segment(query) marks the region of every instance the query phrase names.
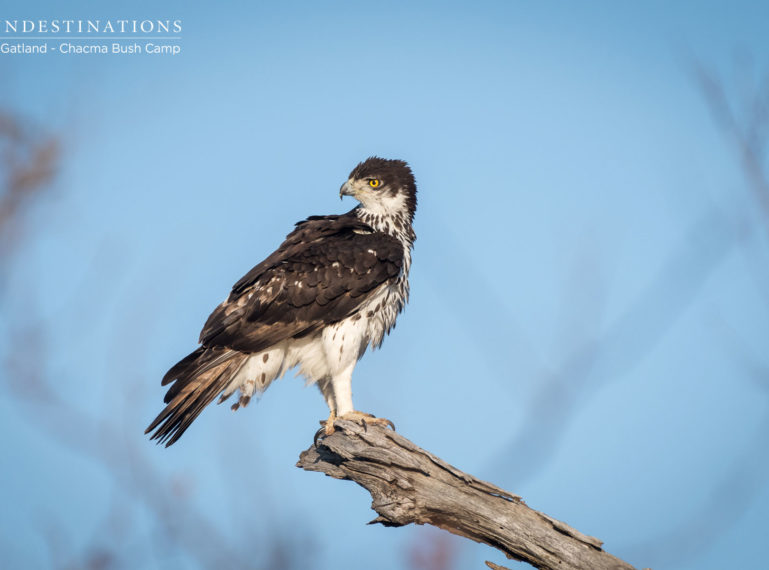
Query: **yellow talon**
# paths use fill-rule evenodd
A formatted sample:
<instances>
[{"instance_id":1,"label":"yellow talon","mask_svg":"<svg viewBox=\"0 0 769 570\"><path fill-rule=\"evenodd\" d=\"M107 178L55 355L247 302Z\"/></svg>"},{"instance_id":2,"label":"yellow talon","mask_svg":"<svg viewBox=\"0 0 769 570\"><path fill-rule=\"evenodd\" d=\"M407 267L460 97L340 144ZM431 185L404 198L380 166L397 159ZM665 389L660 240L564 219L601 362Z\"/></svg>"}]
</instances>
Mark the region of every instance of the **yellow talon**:
<instances>
[{"instance_id":1,"label":"yellow talon","mask_svg":"<svg viewBox=\"0 0 769 570\"><path fill-rule=\"evenodd\" d=\"M395 427L393 422L386 418L378 418L370 414L358 411L354 411L340 417L339 419L351 420L364 425L364 427L371 425L380 425L385 427L389 427L395 432Z\"/></svg>"},{"instance_id":2,"label":"yellow talon","mask_svg":"<svg viewBox=\"0 0 769 570\"><path fill-rule=\"evenodd\" d=\"M325 435L328 436L333 434L335 430L334 427L334 423L337 418L335 411L332 410L328 418L325 422Z\"/></svg>"}]
</instances>

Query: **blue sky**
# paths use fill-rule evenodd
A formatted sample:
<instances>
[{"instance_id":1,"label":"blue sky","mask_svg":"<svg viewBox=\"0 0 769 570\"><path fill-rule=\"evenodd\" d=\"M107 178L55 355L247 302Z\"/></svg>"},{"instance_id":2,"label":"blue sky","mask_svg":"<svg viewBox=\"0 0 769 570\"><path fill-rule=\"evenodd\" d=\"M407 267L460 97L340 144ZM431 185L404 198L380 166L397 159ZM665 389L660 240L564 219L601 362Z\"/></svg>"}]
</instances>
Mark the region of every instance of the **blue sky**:
<instances>
[{"instance_id":1,"label":"blue sky","mask_svg":"<svg viewBox=\"0 0 769 570\"><path fill-rule=\"evenodd\" d=\"M27 236L6 292L8 323L32 306L47 329L45 373L60 396L84 414L120 418L127 441L95 443L115 453L137 448L158 472L188 481L188 501L235 538L248 529L298 529L313 541L318 568L345 567L365 558L372 568L402 567L409 547L428 534L422 528L388 529L364 526L374 515L362 490L293 467L327 410L318 392L286 377L243 413L213 407L168 451L150 445L141 433L162 404L160 379L168 367L193 348L206 315L224 298L233 282L276 247L295 222L311 214L343 212L354 204L338 201L338 187L355 163L372 154L409 160L419 185L411 303L380 351L367 354L356 369L353 386L357 407L392 419L402 434L459 467L524 496L530 505L604 540L607 550L637 565L665 569L748 567L758 564L769 504L765 389L751 377L743 353L765 357L769 326L766 298L767 235L733 149L712 120L692 73L693 61L719 71L738 99L748 76L767 73L769 7L760 3L474 3L246 3L196 9L177 3L71 3L68 18L182 18L180 56L0 56L1 102L62 139L62 170L48 199L30 214ZM49 435L57 413L38 421L6 391L0 392L0 422L7 477L0 491L0 566L48 567L41 520L57 519L77 549L97 535L120 488L97 462ZM61 18L54 3L10 1L2 17ZM459 568L480 567L485 559L504 563L492 549L458 541ZM698 527L716 495L724 502L723 524L712 537ZM140 503L130 512L136 528L153 531L152 518ZM734 465L750 471L752 478L729 477ZM748 504L729 515L746 490Z\"/></svg>"}]
</instances>

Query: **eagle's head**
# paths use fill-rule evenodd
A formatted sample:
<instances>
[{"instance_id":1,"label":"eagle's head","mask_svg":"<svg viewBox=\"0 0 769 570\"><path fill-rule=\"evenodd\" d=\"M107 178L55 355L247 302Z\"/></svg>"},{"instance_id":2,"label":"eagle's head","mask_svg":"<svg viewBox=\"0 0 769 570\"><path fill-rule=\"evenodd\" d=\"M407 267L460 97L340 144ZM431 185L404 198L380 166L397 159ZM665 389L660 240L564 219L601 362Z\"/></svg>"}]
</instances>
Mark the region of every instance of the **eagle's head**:
<instances>
[{"instance_id":1,"label":"eagle's head","mask_svg":"<svg viewBox=\"0 0 769 570\"><path fill-rule=\"evenodd\" d=\"M371 157L356 166L350 174L348 180L340 187L340 197L347 195L355 197L361 204L364 210L372 214L386 217L401 218L412 222L417 205L415 180L411 170L407 163L401 160L392 160L375 157Z\"/></svg>"}]
</instances>

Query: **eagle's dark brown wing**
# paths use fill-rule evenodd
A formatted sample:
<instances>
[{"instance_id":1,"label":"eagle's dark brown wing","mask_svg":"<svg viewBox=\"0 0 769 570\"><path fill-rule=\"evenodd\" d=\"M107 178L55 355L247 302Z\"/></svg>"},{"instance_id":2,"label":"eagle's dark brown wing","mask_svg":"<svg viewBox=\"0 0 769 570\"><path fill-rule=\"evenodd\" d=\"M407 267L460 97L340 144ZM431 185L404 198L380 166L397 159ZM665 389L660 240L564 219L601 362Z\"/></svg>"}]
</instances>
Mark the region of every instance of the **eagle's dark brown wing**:
<instances>
[{"instance_id":1,"label":"eagle's dark brown wing","mask_svg":"<svg viewBox=\"0 0 769 570\"><path fill-rule=\"evenodd\" d=\"M375 232L351 213L340 216L313 217L300 223L276 251L236 283L228 299L211 314L202 331L199 341L206 347L224 347L248 353L261 351L285 339L303 336L351 315L364 303L365 294L385 283L394 281L401 272L404 252L402 244L395 238L380 232Z\"/></svg>"}]
</instances>

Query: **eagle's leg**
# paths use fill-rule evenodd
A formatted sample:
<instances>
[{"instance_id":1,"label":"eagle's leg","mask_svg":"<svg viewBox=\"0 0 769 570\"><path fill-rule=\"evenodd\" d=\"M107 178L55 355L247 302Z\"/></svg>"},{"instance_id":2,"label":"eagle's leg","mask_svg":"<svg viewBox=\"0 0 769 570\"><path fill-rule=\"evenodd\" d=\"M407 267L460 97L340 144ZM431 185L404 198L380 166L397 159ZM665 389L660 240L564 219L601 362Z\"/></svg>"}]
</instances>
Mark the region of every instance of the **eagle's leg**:
<instances>
[{"instance_id":1,"label":"eagle's leg","mask_svg":"<svg viewBox=\"0 0 769 570\"><path fill-rule=\"evenodd\" d=\"M337 374L333 375L331 379L331 386L335 405L335 411L339 417L344 416L354 411L351 386L352 374L356 361L354 361Z\"/></svg>"},{"instance_id":2,"label":"eagle's leg","mask_svg":"<svg viewBox=\"0 0 769 570\"><path fill-rule=\"evenodd\" d=\"M316 383L321 392L329 408L330 412L328 419L325 422L321 421L321 425L325 428L324 430L326 435L331 435L334 431L333 424L337 417L336 412L337 408L336 401L333 389L333 385L330 376L321 379Z\"/></svg>"}]
</instances>

